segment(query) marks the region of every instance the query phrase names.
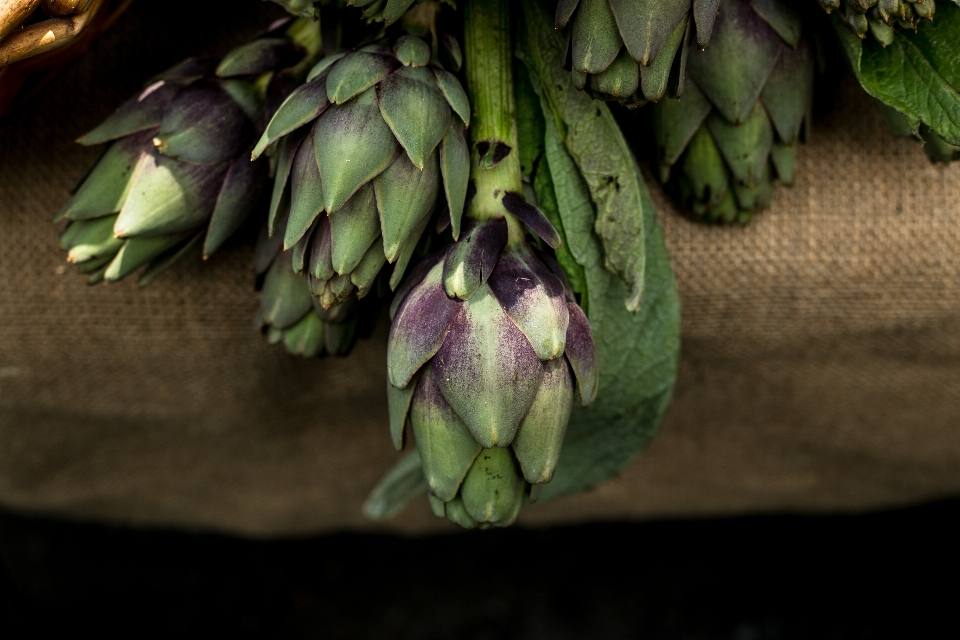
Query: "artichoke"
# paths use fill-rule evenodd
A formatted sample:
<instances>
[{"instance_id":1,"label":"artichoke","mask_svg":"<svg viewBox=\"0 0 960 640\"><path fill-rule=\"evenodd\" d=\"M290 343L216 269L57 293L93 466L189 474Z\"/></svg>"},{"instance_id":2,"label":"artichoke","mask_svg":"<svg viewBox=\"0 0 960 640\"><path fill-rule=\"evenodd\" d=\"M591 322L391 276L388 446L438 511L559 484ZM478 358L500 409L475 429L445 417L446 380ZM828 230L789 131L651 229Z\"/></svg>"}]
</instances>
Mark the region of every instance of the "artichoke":
<instances>
[{"instance_id":1,"label":"artichoke","mask_svg":"<svg viewBox=\"0 0 960 640\"><path fill-rule=\"evenodd\" d=\"M322 309L312 297L305 277L295 272L292 264L293 250L282 251L279 235L270 239L264 226L255 250L255 273L263 278L259 306L254 319L254 326L265 333L271 344L282 342L289 353L306 357L329 355L345 356L350 352L357 338L371 329L380 305L370 303L372 297L360 302L355 295L327 309Z\"/></svg>"},{"instance_id":2,"label":"artichoke","mask_svg":"<svg viewBox=\"0 0 960 640\"><path fill-rule=\"evenodd\" d=\"M470 116L469 102L457 78L434 62L431 46L418 37L406 35L326 57L315 66L304 83L280 106L254 150L254 158L276 143L277 167L269 219L269 231L276 234L278 214L290 207L283 235L283 250L293 250L293 269L306 272L311 290L323 308L331 307L356 293L363 297L386 262L394 265L389 286L397 287L442 193L445 198L454 237L458 237L469 177L469 156L464 132Z\"/></svg>"},{"instance_id":3,"label":"artichoke","mask_svg":"<svg viewBox=\"0 0 960 640\"><path fill-rule=\"evenodd\" d=\"M524 497L532 486L549 482L555 469L573 401L575 379L582 405L590 404L597 393L597 360L590 326L559 267L515 235L508 240L508 222L503 215L482 222L470 220L462 240L420 263L395 297L388 349L388 389L391 431L395 446L402 449L405 424L409 422L415 440L435 512L462 526L507 526L516 519ZM519 214L555 246L559 241L548 220L514 192L503 196L503 207Z\"/></svg>"},{"instance_id":4,"label":"artichoke","mask_svg":"<svg viewBox=\"0 0 960 640\"><path fill-rule=\"evenodd\" d=\"M689 53L683 98L662 100L653 106L653 130L659 157L661 181L668 184L684 206L701 220L746 223L756 211L769 207L775 176L785 185L793 184L796 147L802 131L809 131L814 73L814 57L811 46L802 36L802 22L794 7L785 0L724 0L718 13L710 48Z\"/></svg>"},{"instance_id":5,"label":"artichoke","mask_svg":"<svg viewBox=\"0 0 960 640\"><path fill-rule=\"evenodd\" d=\"M921 20L933 20L936 7L936 0L818 0L819 4L829 13L836 9L842 22L852 31L862 38L866 37L868 33L885 47L893 42L897 28L916 30Z\"/></svg>"},{"instance_id":6,"label":"artichoke","mask_svg":"<svg viewBox=\"0 0 960 640\"><path fill-rule=\"evenodd\" d=\"M629 106L639 106L648 101L657 101L665 95L671 78L682 79L687 53L686 45L694 36L698 47L702 49L709 43L720 0L559 0L556 12L556 27L560 29L570 25L570 39L569 52L575 87L585 89L598 98L618 101Z\"/></svg>"},{"instance_id":7,"label":"artichoke","mask_svg":"<svg viewBox=\"0 0 960 640\"><path fill-rule=\"evenodd\" d=\"M305 50L286 35L304 27L294 23L285 34L282 27L228 53L220 62L210 59L189 59L160 75L101 124L78 140L85 145L112 143L55 218L70 220L60 239L62 247L83 272L91 273L90 282L117 280L148 264L139 281L145 284L192 249L201 247L205 259L237 231L255 208L269 175L266 161L250 163L249 152L265 124L269 103L284 91L289 79L277 71L290 70L305 58Z\"/></svg>"}]
</instances>

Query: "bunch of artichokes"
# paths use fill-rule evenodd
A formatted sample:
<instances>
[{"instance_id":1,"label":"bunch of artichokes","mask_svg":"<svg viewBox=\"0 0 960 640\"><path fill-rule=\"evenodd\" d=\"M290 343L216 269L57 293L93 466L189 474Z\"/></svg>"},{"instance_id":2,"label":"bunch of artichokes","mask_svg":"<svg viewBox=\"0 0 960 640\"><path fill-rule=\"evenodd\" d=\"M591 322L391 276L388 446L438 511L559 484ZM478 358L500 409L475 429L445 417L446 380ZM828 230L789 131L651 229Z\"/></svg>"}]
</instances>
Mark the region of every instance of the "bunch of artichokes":
<instances>
[{"instance_id":1,"label":"bunch of artichokes","mask_svg":"<svg viewBox=\"0 0 960 640\"><path fill-rule=\"evenodd\" d=\"M68 221L60 239L68 259L95 281L116 281L144 266L142 285L196 248L207 258L246 225L261 229L252 260L261 298L253 325L295 355L347 355L357 338L368 335L388 302L387 395L392 442L402 450L408 432L417 446L420 476L435 514L467 528L509 525L556 472L575 399L585 408L597 397L604 378L584 298L605 266L578 262L586 244L610 240L600 228L638 212L606 210L592 231L578 228L567 248L560 194L588 193L584 205L598 216L604 199L630 182L581 170L572 148L547 147L549 136L583 135L591 118L604 116L590 97L637 108L647 104L660 179L698 221L745 223L771 203L775 182L793 184L798 143L810 130L816 61L831 58L813 15L857 45L895 49L934 19L935 0L817 0L834 18L790 0L558 0L554 20L568 42L565 57L555 41L553 84L562 85L569 70L573 88L543 89L551 74L530 69L522 89L525 136L518 135L511 25L519 12L505 0L465 0L460 10L441 0L273 0L295 15L220 60L190 59L158 76L79 142L110 145L56 217ZM898 131L923 137L930 158L947 163L960 155L942 123L883 106ZM345 45L323 49L318 23L323 14L364 23ZM536 205L530 177L553 181L550 219ZM633 225L627 242L604 244L601 253L644 244L643 228ZM936 72L953 82L956 57L938 52ZM558 90L589 105L579 111L556 103ZM464 50L447 27L463 24ZM645 190L632 199L642 209Z\"/></svg>"}]
</instances>

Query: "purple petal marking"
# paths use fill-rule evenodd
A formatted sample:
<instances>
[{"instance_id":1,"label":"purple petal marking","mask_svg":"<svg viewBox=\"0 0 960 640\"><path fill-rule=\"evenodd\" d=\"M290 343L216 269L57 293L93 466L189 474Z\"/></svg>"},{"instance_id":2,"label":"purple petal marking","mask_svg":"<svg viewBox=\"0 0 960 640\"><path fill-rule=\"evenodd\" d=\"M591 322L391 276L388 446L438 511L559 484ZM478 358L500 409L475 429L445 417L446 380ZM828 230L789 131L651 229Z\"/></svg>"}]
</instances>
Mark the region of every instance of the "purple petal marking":
<instances>
[{"instance_id":1,"label":"purple petal marking","mask_svg":"<svg viewBox=\"0 0 960 640\"><path fill-rule=\"evenodd\" d=\"M310 245L311 251L309 273L318 280L326 281L332 278L335 274L332 263L332 238L331 227L327 216L321 216L319 222L316 226Z\"/></svg>"},{"instance_id":2,"label":"purple petal marking","mask_svg":"<svg viewBox=\"0 0 960 640\"><path fill-rule=\"evenodd\" d=\"M510 246L502 255L489 281L489 286L504 310L525 335L541 360L551 360L563 354L568 324L568 312L562 283L526 245Z\"/></svg>"},{"instance_id":3,"label":"purple petal marking","mask_svg":"<svg viewBox=\"0 0 960 640\"><path fill-rule=\"evenodd\" d=\"M505 218L498 218L482 222L470 223L459 241L453 245L445 260L443 277L448 294L463 299L469 298L480 284L485 283L495 268L501 253L507 242L507 226Z\"/></svg>"},{"instance_id":4,"label":"purple petal marking","mask_svg":"<svg viewBox=\"0 0 960 640\"><path fill-rule=\"evenodd\" d=\"M158 126L162 120L164 110L183 87L183 83L164 80L158 80L147 87L141 92L124 103L103 122L94 129L77 140L84 145L98 144Z\"/></svg>"},{"instance_id":5,"label":"purple petal marking","mask_svg":"<svg viewBox=\"0 0 960 640\"><path fill-rule=\"evenodd\" d=\"M447 251L446 247L429 255L415 265L403 279L401 283L394 293L393 299L390 304L389 315L392 322L400 306L414 286L420 284L429 272L437 263L443 259Z\"/></svg>"},{"instance_id":6,"label":"purple petal marking","mask_svg":"<svg viewBox=\"0 0 960 640\"><path fill-rule=\"evenodd\" d=\"M503 249L506 245L508 233L506 220L501 218L488 221L477 231L475 242L476 250L479 254L481 271L481 281L485 283L495 269Z\"/></svg>"},{"instance_id":7,"label":"purple petal marking","mask_svg":"<svg viewBox=\"0 0 960 640\"><path fill-rule=\"evenodd\" d=\"M520 194L513 192L506 192L502 200L504 206L508 211L530 227L542 240L552 248L556 249L563 243L559 233L546 216L537 208L527 202Z\"/></svg>"},{"instance_id":8,"label":"purple petal marking","mask_svg":"<svg viewBox=\"0 0 960 640\"><path fill-rule=\"evenodd\" d=\"M509 446L520 423L530 407L540 383L543 371L541 362L526 336L504 312L488 285L481 285L451 322L449 332L432 362L445 398L467 425L474 437L486 448Z\"/></svg>"},{"instance_id":9,"label":"purple petal marking","mask_svg":"<svg viewBox=\"0 0 960 640\"><path fill-rule=\"evenodd\" d=\"M437 352L445 338L452 319L461 306L460 302L447 297L442 284L442 265L436 264L419 285L413 288L400 306L390 329L387 359L389 382L400 389L406 387L415 373Z\"/></svg>"},{"instance_id":10,"label":"purple petal marking","mask_svg":"<svg viewBox=\"0 0 960 640\"><path fill-rule=\"evenodd\" d=\"M563 286L567 301L576 302L575 294L569 281L564 271L554 258L543 253L537 252L539 257L549 268L552 273L559 278Z\"/></svg>"},{"instance_id":11,"label":"purple petal marking","mask_svg":"<svg viewBox=\"0 0 960 640\"><path fill-rule=\"evenodd\" d=\"M114 233L116 237L155 236L191 230L207 223L215 205L229 163L203 164L193 164L176 161L156 153L142 155L126 200L114 227Z\"/></svg>"},{"instance_id":12,"label":"purple petal marking","mask_svg":"<svg viewBox=\"0 0 960 640\"><path fill-rule=\"evenodd\" d=\"M162 153L183 161L199 163L219 162L234 158L248 148L256 134L254 124L238 103L216 81L199 81L179 92L166 109L155 143Z\"/></svg>"},{"instance_id":13,"label":"purple petal marking","mask_svg":"<svg viewBox=\"0 0 960 640\"><path fill-rule=\"evenodd\" d=\"M577 378L582 406L586 406L592 403L596 396L598 388L598 379L599 375L596 350L591 328L588 319L579 306L568 301L569 321L567 332L565 353Z\"/></svg>"}]
</instances>

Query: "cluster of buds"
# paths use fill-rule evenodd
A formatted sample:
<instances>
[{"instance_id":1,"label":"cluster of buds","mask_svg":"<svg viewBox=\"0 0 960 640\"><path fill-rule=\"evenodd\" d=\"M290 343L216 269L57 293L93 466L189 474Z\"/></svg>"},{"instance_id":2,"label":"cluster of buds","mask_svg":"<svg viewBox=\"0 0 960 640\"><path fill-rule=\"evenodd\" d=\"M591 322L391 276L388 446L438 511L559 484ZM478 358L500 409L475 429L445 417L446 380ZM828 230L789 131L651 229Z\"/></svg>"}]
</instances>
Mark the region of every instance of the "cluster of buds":
<instances>
[{"instance_id":1,"label":"cluster of buds","mask_svg":"<svg viewBox=\"0 0 960 640\"><path fill-rule=\"evenodd\" d=\"M868 33L885 47L894 41L896 27L915 30L922 20L933 20L936 7L936 0L817 0L828 13L836 10L842 21L848 28L862 38L866 37Z\"/></svg>"}]
</instances>

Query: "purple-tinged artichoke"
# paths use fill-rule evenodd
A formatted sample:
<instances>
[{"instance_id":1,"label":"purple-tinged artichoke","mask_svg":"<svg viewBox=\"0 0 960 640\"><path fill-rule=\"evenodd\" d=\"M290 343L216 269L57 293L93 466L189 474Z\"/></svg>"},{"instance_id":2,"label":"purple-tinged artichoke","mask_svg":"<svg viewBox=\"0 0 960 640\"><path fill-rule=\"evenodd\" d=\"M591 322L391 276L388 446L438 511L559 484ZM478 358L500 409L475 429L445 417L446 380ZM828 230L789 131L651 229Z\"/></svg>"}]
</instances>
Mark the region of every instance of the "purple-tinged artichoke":
<instances>
[{"instance_id":1,"label":"purple-tinged artichoke","mask_svg":"<svg viewBox=\"0 0 960 640\"><path fill-rule=\"evenodd\" d=\"M288 83L283 74L305 59L306 51L287 35L303 27L295 22L285 33L286 24L227 54L223 59L189 59L158 76L96 128L79 139L81 145L112 143L55 218L70 221L60 240L70 260L91 275L90 282L115 281L148 264L139 282L145 284L193 248L201 247L206 258L238 230L257 205L268 178L267 162L250 162L249 152L266 123L268 108Z\"/></svg>"},{"instance_id":2,"label":"purple-tinged artichoke","mask_svg":"<svg viewBox=\"0 0 960 640\"><path fill-rule=\"evenodd\" d=\"M253 321L254 327L264 333L271 344L282 342L289 353L309 358L324 355L345 356L351 351L357 339L368 336L382 308L377 296L370 296L360 301L355 294L326 309L322 308L312 296L306 277L294 269L295 256L293 250L282 251L282 234L269 237L264 223L254 251L254 269L258 279L262 278L260 289L260 303Z\"/></svg>"},{"instance_id":3,"label":"purple-tinged artichoke","mask_svg":"<svg viewBox=\"0 0 960 640\"><path fill-rule=\"evenodd\" d=\"M508 238L508 222L503 216L480 222L470 220L462 240L419 264L396 296L388 349L388 392L393 443L402 449L405 424L409 423L417 445L435 512L463 526L489 525L506 526L515 520L530 485L547 483L554 473L572 405L576 380L582 405L591 403L596 393L598 380L596 355L590 326L559 268L520 238ZM506 194L503 205L545 229L545 236L556 242L555 233L541 213L514 194Z\"/></svg>"}]
</instances>

